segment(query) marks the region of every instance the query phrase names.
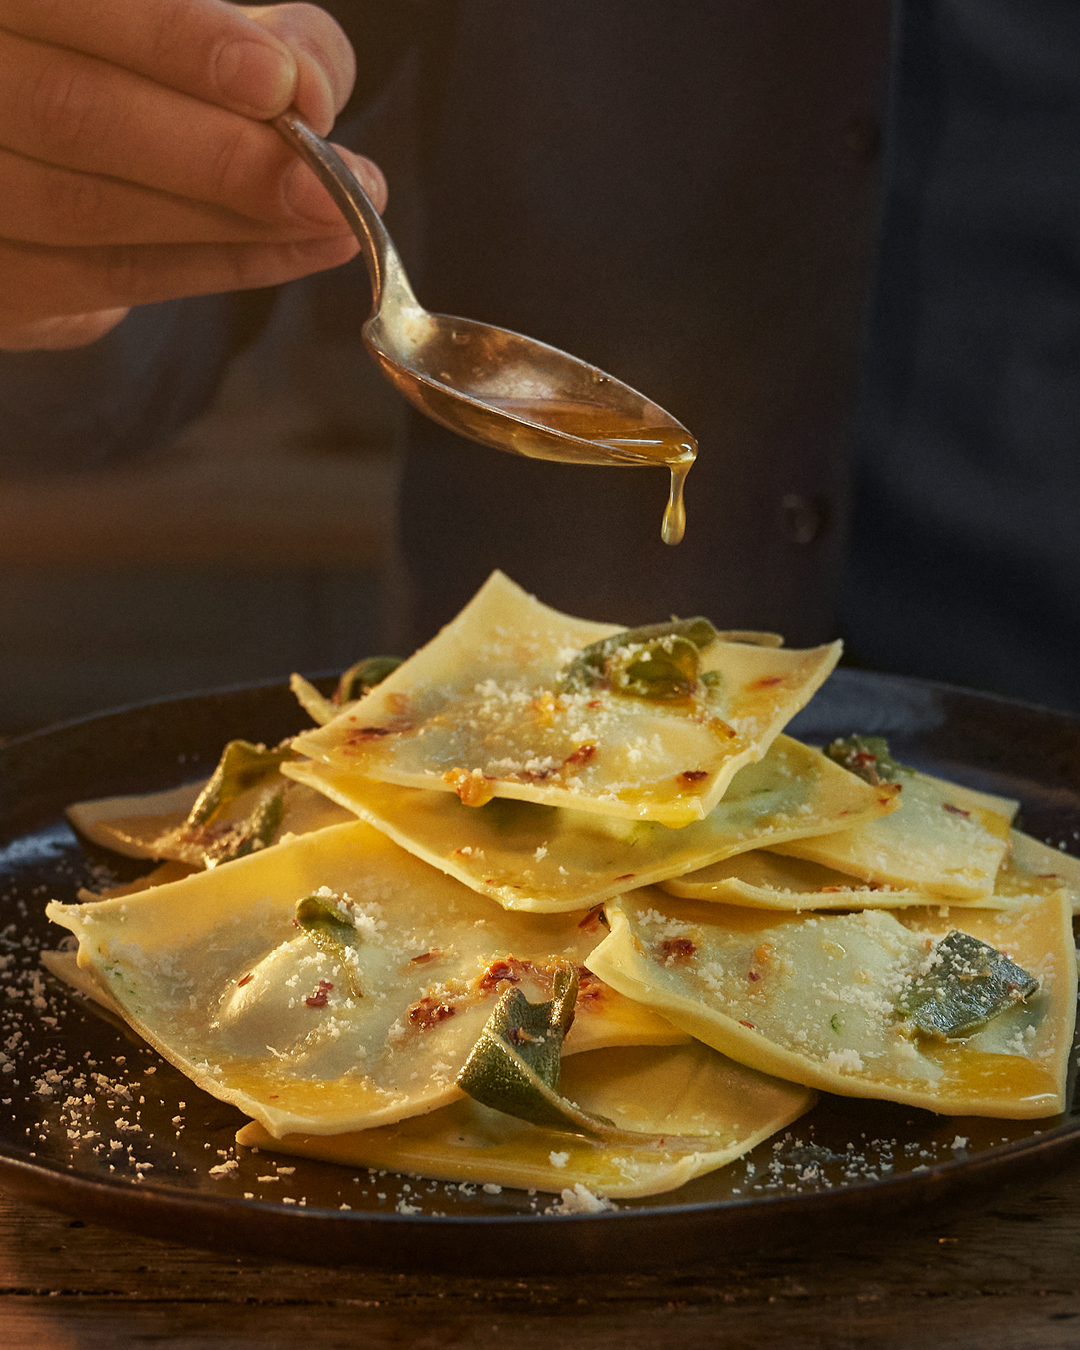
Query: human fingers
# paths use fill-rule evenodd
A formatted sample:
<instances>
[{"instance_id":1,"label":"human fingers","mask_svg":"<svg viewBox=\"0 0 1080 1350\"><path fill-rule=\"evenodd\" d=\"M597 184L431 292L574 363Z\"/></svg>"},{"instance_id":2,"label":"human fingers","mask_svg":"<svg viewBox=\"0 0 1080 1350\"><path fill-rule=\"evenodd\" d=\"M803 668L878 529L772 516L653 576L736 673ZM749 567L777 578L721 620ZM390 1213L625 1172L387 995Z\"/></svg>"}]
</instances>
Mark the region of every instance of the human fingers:
<instances>
[{"instance_id":1,"label":"human fingers","mask_svg":"<svg viewBox=\"0 0 1080 1350\"><path fill-rule=\"evenodd\" d=\"M218 206L277 225L306 224L309 231L340 229L340 217L327 194L271 127L157 85L143 77L103 61L0 32L0 146L47 164L137 183L173 195ZM382 183L371 173L368 184L378 193Z\"/></svg>"},{"instance_id":2,"label":"human fingers","mask_svg":"<svg viewBox=\"0 0 1080 1350\"><path fill-rule=\"evenodd\" d=\"M59 351L85 346L103 337L120 323L129 313L127 307L78 315L68 315L23 323L14 323L5 327L0 320L0 351Z\"/></svg>"},{"instance_id":3,"label":"human fingers","mask_svg":"<svg viewBox=\"0 0 1080 1350\"><path fill-rule=\"evenodd\" d=\"M243 12L284 44L297 61L298 75L292 105L320 135L328 135L336 117L349 98L355 81L356 61L352 46L342 29L325 10L308 3L284 3L270 6L243 6Z\"/></svg>"},{"instance_id":4,"label":"human fingers","mask_svg":"<svg viewBox=\"0 0 1080 1350\"><path fill-rule=\"evenodd\" d=\"M249 245L228 244L107 246L78 249L52 249L34 245L0 243L0 350L24 341L27 333L48 331L50 320L69 321L178 297L272 286L345 263L359 248L351 235L285 244Z\"/></svg>"},{"instance_id":5,"label":"human fingers","mask_svg":"<svg viewBox=\"0 0 1080 1350\"><path fill-rule=\"evenodd\" d=\"M299 69L294 47L317 61L320 55L334 58L324 74L336 100L348 72L333 63L352 59L343 52L340 41L328 33L329 16L311 6L287 6L293 13L275 18L262 8L248 10L220 0L33 0L0 0L0 29L65 50L87 54L139 74L160 85L252 118L269 119L296 102ZM316 117L320 109L300 104L306 116Z\"/></svg>"},{"instance_id":6,"label":"human fingers","mask_svg":"<svg viewBox=\"0 0 1080 1350\"><path fill-rule=\"evenodd\" d=\"M306 221L294 227L274 226L217 206L213 206L105 176L77 172L0 149L0 237L19 242L71 247L113 244L228 242L287 242L309 237L312 231ZM374 167L339 146L339 153L362 173L367 173L370 187L381 204L385 199L385 185L380 174L376 180L369 171ZM346 228L341 220L339 233Z\"/></svg>"}]
</instances>

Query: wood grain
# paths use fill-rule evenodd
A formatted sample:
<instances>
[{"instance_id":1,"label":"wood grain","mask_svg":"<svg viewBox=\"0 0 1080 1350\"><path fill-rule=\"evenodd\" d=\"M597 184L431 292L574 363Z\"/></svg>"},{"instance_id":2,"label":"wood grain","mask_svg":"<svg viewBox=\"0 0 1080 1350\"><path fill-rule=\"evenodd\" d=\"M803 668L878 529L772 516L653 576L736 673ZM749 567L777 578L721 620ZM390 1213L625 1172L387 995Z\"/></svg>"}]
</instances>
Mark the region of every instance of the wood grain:
<instances>
[{"instance_id":1,"label":"wood grain","mask_svg":"<svg viewBox=\"0 0 1080 1350\"><path fill-rule=\"evenodd\" d=\"M1080 1344L1080 1169L1079 1164L1033 1192L998 1195L989 1210L936 1225L932 1216L904 1230L852 1235L747 1258L731 1252L693 1270L631 1273L615 1277L453 1278L411 1273L388 1275L259 1262L118 1233L14 1202L0 1194L0 1344L7 1350L86 1350L163 1344L185 1350L384 1347L489 1347L496 1341L521 1346L662 1348L713 1343L729 1350L901 1350L957 1346L958 1350L1060 1350Z\"/></svg>"}]
</instances>

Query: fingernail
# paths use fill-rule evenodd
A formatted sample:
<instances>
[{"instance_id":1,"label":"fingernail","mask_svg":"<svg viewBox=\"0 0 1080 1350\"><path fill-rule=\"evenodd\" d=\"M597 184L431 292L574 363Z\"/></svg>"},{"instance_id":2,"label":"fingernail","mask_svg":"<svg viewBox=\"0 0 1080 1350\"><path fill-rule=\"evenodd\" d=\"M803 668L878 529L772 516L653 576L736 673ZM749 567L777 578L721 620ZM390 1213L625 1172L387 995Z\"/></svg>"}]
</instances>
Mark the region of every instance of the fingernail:
<instances>
[{"instance_id":1,"label":"fingernail","mask_svg":"<svg viewBox=\"0 0 1080 1350\"><path fill-rule=\"evenodd\" d=\"M314 130L325 138L335 123L336 105L332 82L329 73L316 54L310 51L302 51L299 56L299 67L296 103Z\"/></svg>"},{"instance_id":2,"label":"fingernail","mask_svg":"<svg viewBox=\"0 0 1080 1350\"><path fill-rule=\"evenodd\" d=\"M296 216L320 225L330 225L337 224L345 228L341 213L325 189L305 163L297 159L287 170L284 186L285 197L290 209Z\"/></svg>"},{"instance_id":3,"label":"fingernail","mask_svg":"<svg viewBox=\"0 0 1080 1350\"><path fill-rule=\"evenodd\" d=\"M321 225L332 224L345 225L341 212L307 165L298 160L288 169L285 184L285 195L290 208L296 215ZM385 207L387 195L386 181L381 171L373 162L339 146L335 146L379 211Z\"/></svg>"},{"instance_id":4,"label":"fingernail","mask_svg":"<svg viewBox=\"0 0 1080 1350\"><path fill-rule=\"evenodd\" d=\"M386 179L378 165L360 155L341 146L334 146L358 179L367 194L380 212L385 208L388 193Z\"/></svg>"},{"instance_id":5,"label":"fingernail","mask_svg":"<svg viewBox=\"0 0 1080 1350\"><path fill-rule=\"evenodd\" d=\"M290 105L297 80L297 69L294 57L287 49L270 43L246 39L236 39L225 44L218 52L216 66L218 86L225 99L239 110L260 117L274 116Z\"/></svg>"}]
</instances>

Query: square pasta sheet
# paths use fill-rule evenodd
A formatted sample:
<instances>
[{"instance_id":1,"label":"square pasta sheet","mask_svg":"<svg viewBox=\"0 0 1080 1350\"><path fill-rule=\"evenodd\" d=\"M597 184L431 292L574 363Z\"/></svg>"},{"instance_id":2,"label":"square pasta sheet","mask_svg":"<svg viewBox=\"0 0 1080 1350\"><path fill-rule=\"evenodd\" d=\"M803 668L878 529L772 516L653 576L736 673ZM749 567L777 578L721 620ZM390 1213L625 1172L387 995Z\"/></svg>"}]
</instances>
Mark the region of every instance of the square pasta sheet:
<instances>
[{"instance_id":1,"label":"square pasta sheet","mask_svg":"<svg viewBox=\"0 0 1080 1350\"><path fill-rule=\"evenodd\" d=\"M295 1134L276 1141L253 1121L237 1132L238 1144L361 1167L379 1168L445 1180L556 1191L580 1186L606 1197L631 1198L667 1191L735 1160L803 1114L814 1103L815 1093L739 1065L697 1042L683 1046L614 1048L594 1051L563 1061L561 1090L585 1110L605 1117L628 1134L614 1142L539 1127L466 1099L390 1126L329 1136Z\"/></svg>"},{"instance_id":2,"label":"square pasta sheet","mask_svg":"<svg viewBox=\"0 0 1080 1350\"><path fill-rule=\"evenodd\" d=\"M582 650L621 631L618 626L574 619L544 606L497 571L456 619L355 706L327 725L296 738L295 749L319 762L384 782L456 793L466 804L479 805L496 796L679 827L704 818L721 798L739 768L761 759L789 719L806 703L836 665L840 644L801 651L717 640L700 653L700 676L690 697L663 703L602 687L561 692L560 678Z\"/></svg>"},{"instance_id":3,"label":"square pasta sheet","mask_svg":"<svg viewBox=\"0 0 1080 1350\"><path fill-rule=\"evenodd\" d=\"M941 1113L1027 1118L1052 1116L1062 1111L1076 1012L1077 967L1068 894L1062 887L1013 911L946 907L836 914L785 914L677 899L647 887L606 905L612 932L589 957L589 968L621 992L652 1007L696 1037L738 1061L786 1079L842 1095L883 1098ZM973 1031L956 1036L921 1035L904 1008L906 993L940 964L941 942L957 931L1004 954L1038 981L1037 988Z\"/></svg>"},{"instance_id":4,"label":"square pasta sheet","mask_svg":"<svg viewBox=\"0 0 1080 1350\"><path fill-rule=\"evenodd\" d=\"M292 839L207 871L133 895L77 905L49 904L47 914L79 938L79 964L110 994L127 1022L197 1085L255 1118L274 1136L289 1132L331 1133L388 1123L450 1103L462 1095L454 1080L501 991L514 981L534 1001L548 999L555 966L568 961L580 969L604 930L579 915L513 915L424 864L361 821ZM583 977L566 1053L613 1045L672 1044L687 1038L660 1015L619 995L596 979ZM304 925L300 906L314 898L318 915Z\"/></svg>"},{"instance_id":5,"label":"square pasta sheet","mask_svg":"<svg viewBox=\"0 0 1080 1350\"><path fill-rule=\"evenodd\" d=\"M764 840L758 849L661 882L665 890L682 897L779 909L899 908L944 899L997 908L1013 907L1053 887L1032 868L1013 861L1009 827L1019 803L907 770L900 784L889 785L898 794L888 817L852 821L837 833L813 832L791 840Z\"/></svg>"},{"instance_id":6,"label":"square pasta sheet","mask_svg":"<svg viewBox=\"0 0 1080 1350\"><path fill-rule=\"evenodd\" d=\"M464 807L455 794L382 783L353 772L306 760L283 765L284 773L326 793L421 858L510 909L552 912L586 909L621 892L704 867L708 863L772 843L830 831L879 816L898 804L895 788L870 786L817 751L781 734L762 760L738 770L723 798L704 819L675 830L662 824L501 798L476 808Z\"/></svg>"}]
</instances>

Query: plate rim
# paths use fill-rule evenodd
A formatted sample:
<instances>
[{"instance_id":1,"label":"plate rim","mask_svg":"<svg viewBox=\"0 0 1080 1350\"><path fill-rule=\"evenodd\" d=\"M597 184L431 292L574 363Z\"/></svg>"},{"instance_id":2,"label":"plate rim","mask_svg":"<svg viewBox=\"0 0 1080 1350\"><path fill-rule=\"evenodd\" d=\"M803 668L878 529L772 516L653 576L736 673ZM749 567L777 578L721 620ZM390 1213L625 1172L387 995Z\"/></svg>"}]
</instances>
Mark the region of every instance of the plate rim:
<instances>
[{"instance_id":1,"label":"plate rim","mask_svg":"<svg viewBox=\"0 0 1080 1350\"><path fill-rule=\"evenodd\" d=\"M670 1228L697 1230L699 1237L734 1220L766 1235L779 1226L819 1231L827 1224L918 1207L932 1194L980 1192L987 1173L1005 1179L1027 1173L1040 1175L1066 1162L1080 1147L1080 1117L986 1149L975 1155L934 1161L923 1170L892 1173L825 1189L667 1203L595 1213L402 1214L392 1211L287 1206L272 1200L207 1195L148 1179L136 1185L123 1174L113 1178L85 1175L58 1161L41 1160L0 1138L0 1180L12 1195L67 1213L77 1212L110 1226L177 1240L176 1226L186 1228L180 1238L195 1245L242 1250L317 1263L403 1269L400 1241L376 1250L387 1234L495 1234L522 1229L537 1233L576 1233L561 1254L536 1252L528 1267L536 1272L568 1269L584 1255L593 1271L605 1268L595 1249L601 1240L608 1246L613 1221L622 1232L662 1236ZM288 685L275 677L138 701L59 722L0 742L0 770L12 751L19 754L46 740L163 708L288 694ZM1021 700L918 677L840 667L832 680L873 689L903 688L1016 714L1047 718L1080 735L1080 716ZM298 1259L279 1230L301 1233L316 1225L345 1243L336 1260L319 1260L320 1253L307 1251ZM472 1269L473 1259L460 1264L413 1241L409 1265L417 1269ZM638 1268L667 1263L656 1242L630 1240L630 1256ZM214 1232L223 1213L243 1215L239 1248L226 1233L221 1241ZM36 829L46 829L55 817L39 820ZM260 1219L266 1224L261 1240L255 1229ZM8 838L0 815L0 844ZM498 1252L492 1248L487 1254L498 1268ZM33 831L19 826L12 840ZM323 671L316 678L335 678Z\"/></svg>"}]
</instances>

